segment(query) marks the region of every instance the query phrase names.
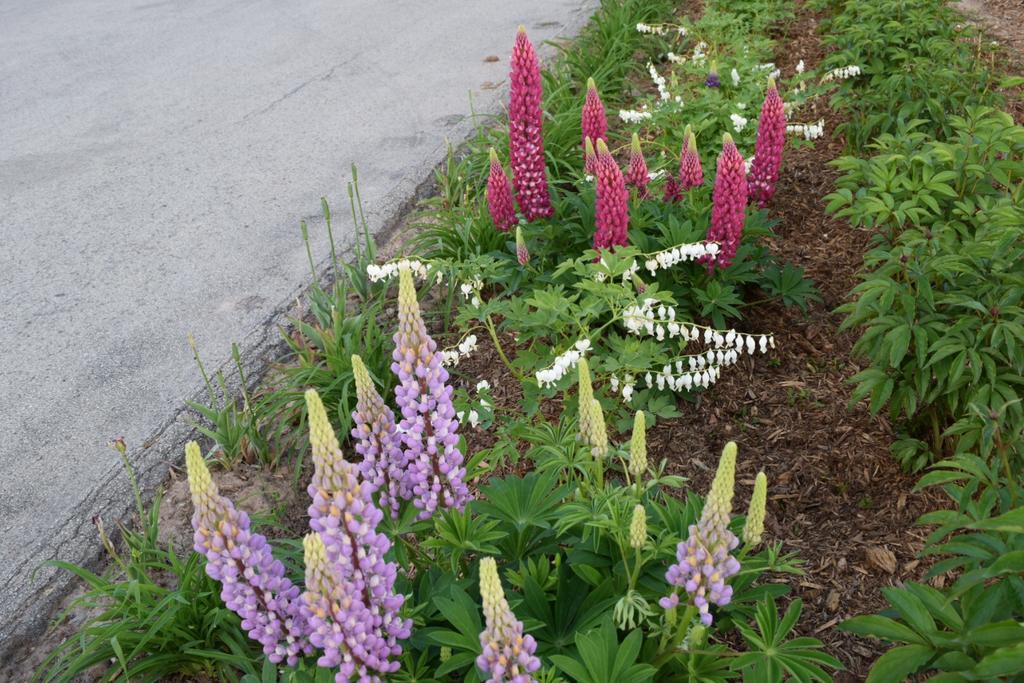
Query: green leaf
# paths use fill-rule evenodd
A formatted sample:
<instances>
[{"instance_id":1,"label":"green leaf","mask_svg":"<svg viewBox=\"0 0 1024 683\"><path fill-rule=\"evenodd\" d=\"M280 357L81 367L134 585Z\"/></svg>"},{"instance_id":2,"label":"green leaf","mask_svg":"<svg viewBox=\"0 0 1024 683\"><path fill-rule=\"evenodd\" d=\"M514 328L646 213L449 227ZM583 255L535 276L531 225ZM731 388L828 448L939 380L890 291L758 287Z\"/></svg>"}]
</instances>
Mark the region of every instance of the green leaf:
<instances>
[{"instance_id":1,"label":"green leaf","mask_svg":"<svg viewBox=\"0 0 1024 683\"><path fill-rule=\"evenodd\" d=\"M840 630L864 636L871 636L889 641L921 644L925 644L925 640L912 629L892 619L876 615L866 615L854 617L845 621L839 626Z\"/></svg>"},{"instance_id":2,"label":"green leaf","mask_svg":"<svg viewBox=\"0 0 1024 683\"><path fill-rule=\"evenodd\" d=\"M911 673L916 672L927 663L935 655L935 651L930 647L915 644L898 647L889 650L878 659L872 667L867 678L867 683L903 683Z\"/></svg>"}]
</instances>

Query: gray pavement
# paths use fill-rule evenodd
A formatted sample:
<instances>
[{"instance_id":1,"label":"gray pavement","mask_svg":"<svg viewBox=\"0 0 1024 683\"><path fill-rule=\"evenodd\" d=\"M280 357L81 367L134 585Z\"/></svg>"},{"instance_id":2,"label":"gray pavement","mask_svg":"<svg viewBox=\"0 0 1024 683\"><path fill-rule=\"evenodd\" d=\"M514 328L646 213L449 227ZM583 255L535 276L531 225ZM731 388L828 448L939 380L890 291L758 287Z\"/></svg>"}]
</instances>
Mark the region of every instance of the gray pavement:
<instances>
[{"instance_id":1,"label":"gray pavement","mask_svg":"<svg viewBox=\"0 0 1024 683\"><path fill-rule=\"evenodd\" d=\"M22 652L67 586L66 576L38 566L50 558L88 564L100 556L92 517L102 515L109 529L128 510L130 496L110 439L124 435L133 461L151 485L160 481L190 431L182 402L201 387L185 337L191 331L212 366L229 358L231 342L240 341L252 366L264 362L277 337L275 326L310 279L298 228L300 218L310 219L316 254L327 255L318 198L326 194L339 216L347 216L345 184L350 163L358 164L363 195L375 230L392 223L444 155L446 137L457 143L471 131L469 91L478 111L497 111L504 99L509 53L518 23L526 24L535 43L577 31L593 10L597 0L289 0L0 0L0 435L0 654Z\"/></svg>"}]
</instances>

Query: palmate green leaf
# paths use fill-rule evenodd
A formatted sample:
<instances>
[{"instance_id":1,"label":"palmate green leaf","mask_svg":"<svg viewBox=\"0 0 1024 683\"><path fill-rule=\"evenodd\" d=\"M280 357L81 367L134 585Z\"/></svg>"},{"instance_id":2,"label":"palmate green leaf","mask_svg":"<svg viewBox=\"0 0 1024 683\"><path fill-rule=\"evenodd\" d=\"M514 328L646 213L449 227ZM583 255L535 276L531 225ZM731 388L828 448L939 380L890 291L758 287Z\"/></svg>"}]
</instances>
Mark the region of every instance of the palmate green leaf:
<instances>
[{"instance_id":1,"label":"palmate green leaf","mask_svg":"<svg viewBox=\"0 0 1024 683\"><path fill-rule=\"evenodd\" d=\"M578 683L644 683L652 680L656 669L648 664L635 662L642 644L641 630L637 629L630 632L620 644L610 616L606 614L601 626L585 633L576 633L575 642L579 657L570 657L562 655L554 655L549 658L553 664Z\"/></svg>"},{"instance_id":2,"label":"palmate green leaf","mask_svg":"<svg viewBox=\"0 0 1024 683\"><path fill-rule=\"evenodd\" d=\"M791 640L786 639L796 624L802 611L802 601L798 599L791 603L780 621L776 604L772 598L758 603L755 619L758 631L741 622L736 622L736 627L749 647L749 651L737 657L733 663L733 669L742 672L744 680L767 681L781 680L783 673L800 681L832 681L826 669L842 670L842 665L837 659L821 651L823 644L817 639L802 636Z\"/></svg>"}]
</instances>

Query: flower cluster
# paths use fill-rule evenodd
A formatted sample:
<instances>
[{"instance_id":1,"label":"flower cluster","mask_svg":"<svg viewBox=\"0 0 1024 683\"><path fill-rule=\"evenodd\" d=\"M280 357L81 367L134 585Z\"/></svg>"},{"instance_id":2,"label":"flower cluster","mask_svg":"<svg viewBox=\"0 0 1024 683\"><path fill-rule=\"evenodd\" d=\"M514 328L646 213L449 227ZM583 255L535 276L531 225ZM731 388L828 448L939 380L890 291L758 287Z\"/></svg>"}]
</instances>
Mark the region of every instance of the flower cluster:
<instances>
[{"instance_id":1,"label":"flower cluster","mask_svg":"<svg viewBox=\"0 0 1024 683\"><path fill-rule=\"evenodd\" d=\"M524 634L523 622L517 620L505 598L495 560L487 557L480 559L480 589L486 629L480 634L481 654L476 659L477 667L489 674L488 683L535 683L533 675L541 666L539 658L535 656L536 642L532 636Z\"/></svg>"},{"instance_id":2,"label":"flower cluster","mask_svg":"<svg viewBox=\"0 0 1024 683\"><path fill-rule=\"evenodd\" d=\"M742 535L744 544L752 547L760 543L764 529L767 497L767 477L763 471L756 475L754 489L749 506L746 520Z\"/></svg>"},{"instance_id":3,"label":"flower cluster","mask_svg":"<svg viewBox=\"0 0 1024 683\"><path fill-rule=\"evenodd\" d=\"M308 491L312 501L309 512L316 553L311 557L307 554L307 579L302 609L311 629L310 641L324 651L317 664L330 668L341 667L335 681L342 683L357 675L360 681L379 681L378 673L395 672L400 664L390 658L403 651L397 641L409 637L412 621L400 619L399 612L405 597L394 592L397 565L384 559L391 546L388 537L376 529L384 515L373 501L374 486L368 481L361 480L357 468L343 458L339 444L319 395L311 388L305 395L309 420L311 449L314 471Z\"/></svg>"},{"instance_id":4,"label":"flower cluster","mask_svg":"<svg viewBox=\"0 0 1024 683\"><path fill-rule=\"evenodd\" d=\"M404 479L406 457L402 449L393 411L387 406L378 392L362 359L357 355L352 355L352 365L357 397L356 407L352 414L354 426L351 433L355 443L355 449L362 457L359 467L363 480L378 492L380 508L390 509L392 518L397 518L401 500L410 497Z\"/></svg>"},{"instance_id":5,"label":"flower cluster","mask_svg":"<svg viewBox=\"0 0 1024 683\"><path fill-rule=\"evenodd\" d=\"M489 211L496 229L502 232L508 231L517 221L513 200L511 183L507 177L495 150L491 147L490 154L490 164L486 190L486 195Z\"/></svg>"},{"instance_id":6,"label":"flower cluster","mask_svg":"<svg viewBox=\"0 0 1024 683\"><path fill-rule=\"evenodd\" d=\"M751 197L761 209L765 207L774 194L781 164L782 153L785 143L786 121L783 103L775 86L774 79L769 79L768 89L760 114L754 158L750 170L750 191Z\"/></svg>"},{"instance_id":7,"label":"flower cluster","mask_svg":"<svg viewBox=\"0 0 1024 683\"><path fill-rule=\"evenodd\" d=\"M651 179L646 162L643 155L638 135L633 133L631 143L631 151L628 170L625 178L627 185L637 188L637 196L642 199L649 198L649 192L647 186Z\"/></svg>"},{"instance_id":8,"label":"flower cluster","mask_svg":"<svg viewBox=\"0 0 1024 683\"><path fill-rule=\"evenodd\" d=\"M596 171L597 161L597 157L592 140L589 136L584 138L584 170L586 175L591 177L588 180L592 179Z\"/></svg>"},{"instance_id":9,"label":"flower cluster","mask_svg":"<svg viewBox=\"0 0 1024 683\"><path fill-rule=\"evenodd\" d=\"M453 367L458 365L462 358L469 355L477 349L478 341L476 334L470 334L463 339L457 346L443 351L442 354L442 365L449 367Z\"/></svg>"},{"instance_id":10,"label":"flower cluster","mask_svg":"<svg viewBox=\"0 0 1024 683\"><path fill-rule=\"evenodd\" d=\"M825 123L823 118L817 122L809 124L790 124L786 126L786 132L802 136L807 140L812 140L817 139L823 136Z\"/></svg>"},{"instance_id":11,"label":"flower cluster","mask_svg":"<svg viewBox=\"0 0 1024 683\"><path fill-rule=\"evenodd\" d=\"M516 226L515 241L517 261L521 267L529 264L530 256L522 231L521 226Z\"/></svg>"},{"instance_id":12,"label":"flower cluster","mask_svg":"<svg viewBox=\"0 0 1024 683\"><path fill-rule=\"evenodd\" d=\"M740 75L736 68L731 69L731 79L734 87L739 86L741 80Z\"/></svg>"},{"instance_id":13,"label":"flower cluster","mask_svg":"<svg viewBox=\"0 0 1024 683\"><path fill-rule=\"evenodd\" d=\"M721 81L719 75L718 75L716 66L713 64L711 69L708 74L705 81L705 86L711 88L717 88L721 87Z\"/></svg>"},{"instance_id":14,"label":"flower cluster","mask_svg":"<svg viewBox=\"0 0 1024 683\"><path fill-rule=\"evenodd\" d=\"M671 99L671 94L667 86L667 82L664 76L660 75L653 63L648 62L647 66L649 74L659 93L660 99L664 101Z\"/></svg>"},{"instance_id":15,"label":"flower cluster","mask_svg":"<svg viewBox=\"0 0 1024 683\"><path fill-rule=\"evenodd\" d=\"M666 338L682 337L684 340L695 341L703 340L705 344L717 349L733 349L740 353L752 353L759 348L763 354L769 348L776 348L773 335L757 335L747 334L733 330L722 331L677 321L675 308L664 304L655 299L647 298L640 303L626 308L622 314L622 321L627 330L633 334L654 336L660 341Z\"/></svg>"},{"instance_id":16,"label":"flower cluster","mask_svg":"<svg viewBox=\"0 0 1024 683\"><path fill-rule=\"evenodd\" d=\"M270 546L264 536L252 532L248 514L236 509L230 500L220 495L201 454L198 444L190 441L186 446L186 462L189 486L195 511L192 520L194 531L194 550L206 557L206 574L222 584L221 597L226 606L242 618L242 627L250 637L261 644L266 655L274 663L285 661L289 665L296 664L300 655L312 653L306 621L301 613L299 588L293 585L286 576L281 562L273 558Z\"/></svg>"},{"instance_id":17,"label":"flower cluster","mask_svg":"<svg viewBox=\"0 0 1024 683\"><path fill-rule=\"evenodd\" d=\"M664 25L651 25L644 23L637 23L636 28L637 32L644 34L658 35L660 36L668 34L669 30L669 27ZM680 35L685 35L685 29L679 26Z\"/></svg>"},{"instance_id":18,"label":"flower cluster","mask_svg":"<svg viewBox=\"0 0 1024 683\"><path fill-rule=\"evenodd\" d=\"M821 83L844 80L852 77L859 76L862 72L861 66L856 65L850 65L841 67L828 71L821 79Z\"/></svg>"},{"instance_id":19,"label":"flower cluster","mask_svg":"<svg viewBox=\"0 0 1024 683\"><path fill-rule=\"evenodd\" d=\"M421 315L410 271L404 270L400 272L398 310L398 330L394 337L395 346L392 368L399 380L396 390L396 402L402 413L400 427L408 460L408 485L412 492L414 505L421 510L419 519L428 519L439 506L461 509L470 497L464 479L463 457L458 448L457 422L452 401L452 388L447 383L449 375L442 365L442 355L437 349L436 343L428 334Z\"/></svg>"},{"instance_id":20,"label":"flower cluster","mask_svg":"<svg viewBox=\"0 0 1024 683\"><path fill-rule=\"evenodd\" d=\"M717 243L705 241L678 245L647 255L643 265L652 276L659 270L670 268L680 263L694 261L707 256L714 257L720 251Z\"/></svg>"},{"instance_id":21,"label":"flower cluster","mask_svg":"<svg viewBox=\"0 0 1024 683\"><path fill-rule=\"evenodd\" d=\"M587 84L587 91L582 111L581 129L584 147L588 137L593 143L600 139L607 141L607 129L608 125L604 107L593 78L589 78Z\"/></svg>"},{"instance_id":22,"label":"flower cluster","mask_svg":"<svg viewBox=\"0 0 1024 683\"><path fill-rule=\"evenodd\" d=\"M588 361L584 358L580 358L578 365L578 436L579 440L591 447L591 452L595 457L602 458L607 455L608 445L607 432L604 420L603 412L593 393Z\"/></svg>"},{"instance_id":23,"label":"flower cluster","mask_svg":"<svg viewBox=\"0 0 1024 683\"><path fill-rule=\"evenodd\" d=\"M366 271L371 282L378 282L390 280L402 270L407 270L420 279L426 279L429 273L429 263L414 259L403 258L382 264L367 264ZM443 274L440 270L435 275L435 280L438 285L443 282Z\"/></svg>"},{"instance_id":24,"label":"flower cluster","mask_svg":"<svg viewBox=\"0 0 1024 683\"><path fill-rule=\"evenodd\" d=\"M635 413L633 428L630 441L630 455L628 467L628 471L637 483L647 470L646 421L644 410L640 410Z\"/></svg>"},{"instance_id":25,"label":"flower cluster","mask_svg":"<svg viewBox=\"0 0 1024 683\"><path fill-rule=\"evenodd\" d=\"M518 202L527 222L551 216L553 212L548 189L542 130L542 111L541 107L542 83L539 62L534 49L526 34L524 27L520 26L516 38L511 59L509 117L510 162Z\"/></svg>"},{"instance_id":26,"label":"flower cluster","mask_svg":"<svg viewBox=\"0 0 1024 683\"><path fill-rule=\"evenodd\" d=\"M684 130L684 144L681 151L679 176L682 190L688 190L702 185L704 181L700 157L697 149L695 136L689 123Z\"/></svg>"},{"instance_id":27,"label":"flower cluster","mask_svg":"<svg viewBox=\"0 0 1024 683\"><path fill-rule=\"evenodd\" d=\"M652 118L653 116L651 112L643 110L619 110L619 118L626 123L639 123Z\"/></svg>"},{"instance_id":28,"label":"flower cluster","mask_svg":"<svg viewBox=\"0 0 1024 683\"><path fill-rule=\"evenodd\" d=\"M635 505L629 529L629 538L630 546L634 549L639 550L643 548L646 542L647 533L646 516L646 510L642 504Z\"/></svg>"},{"instance_id":29,"label":"flower cluster","mask_svg":"<svg viewBox=\"0 0 1024 683\"><path fill-rule=\"evenodd\" d=\"M690 526L688 539L677 545L677 563L669 567L665 580L671 585L681 588L689 595L703 625L710 626L713 620L709 610L711 604L725 607L731 600L733 589L725 581L740 571L739 562L729 554L740 542L728 528L732 503L737 445L731 442L725 447L699 522ZM679 603L679 592L675 591L658 602L664 608L673 610Z\"/></svg>"},{"instance_id":30,"label":"flower cluster","mask_svg":"<svg viewBox=\"0 0 1024 683\"><path fill-rule=\"evenodd\" d=\"M590 339L581 339L563 353L556 357L552 365L536 372L536 377L538 384L542 388L552 386L562 379L584 356L591 347Z\"/></svg>"},{"instance_id":31,"label":"flower cluster","mask_svg":"<svg viewBox=\"0 0 1024 683\"><path fill-rule=\"evenodd\" d=\"M711 224L708 233L708 240L718 242L721 246L721 252L713 259L704 259L710 270L716 265L727 268L736 254L744 224L747 201L747 182L744 161L730 135L726 133L723 137L723 149L718 159L713 197Z\"/></svg>"},{"instance_id":32,"label":"flower cluster","mask_svg":"<svg viewBox=\"0 0 1024 683\"><path fill-rule=\"evenodd\" d=\"M607 249L628 244L627 232L629 220L628 193L623 175L617 163L603 140L598 140L596 144L598 158L595 171L596 191L594 249L599 250L603 248Z\"/></svg>"},{"instance_id":33,"label":"flower cluster","mask_svg":"<svg viewBox=\"0 0 1024 683\"><path fill-rule=\"evenodd\" d=\"M730 119L732 122L734 130L738 133L742 132L745 128L749 120L737 113L730 114Z\"/></svg>"}]
</instances>

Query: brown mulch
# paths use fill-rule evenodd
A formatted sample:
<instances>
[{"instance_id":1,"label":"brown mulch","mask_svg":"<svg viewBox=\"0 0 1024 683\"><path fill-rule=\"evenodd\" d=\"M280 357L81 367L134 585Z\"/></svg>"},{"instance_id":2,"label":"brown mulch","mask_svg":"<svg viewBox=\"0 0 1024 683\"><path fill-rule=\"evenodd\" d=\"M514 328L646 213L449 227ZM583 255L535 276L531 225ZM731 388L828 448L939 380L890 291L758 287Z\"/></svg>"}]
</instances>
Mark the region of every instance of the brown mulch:
<instances>
[{"instance_id":1,"label":"brown mulch","mask_svg":"<svg viewBox=\"0 0 1024 683\"><path fill-rule=\"evenodd\" d=\"M989 67L997 73L1024 74L1024 2L1020 0L962 0L953 5L973 23L978 25L983 34L975 39L981 42L988 40L992 41L990 45L979 45L978 53L983 55ZM1007 99L1006 108L1018 125L1024 125L1024 88L1018 87L1000 90Z\"/></svg>"}]
</instances>

